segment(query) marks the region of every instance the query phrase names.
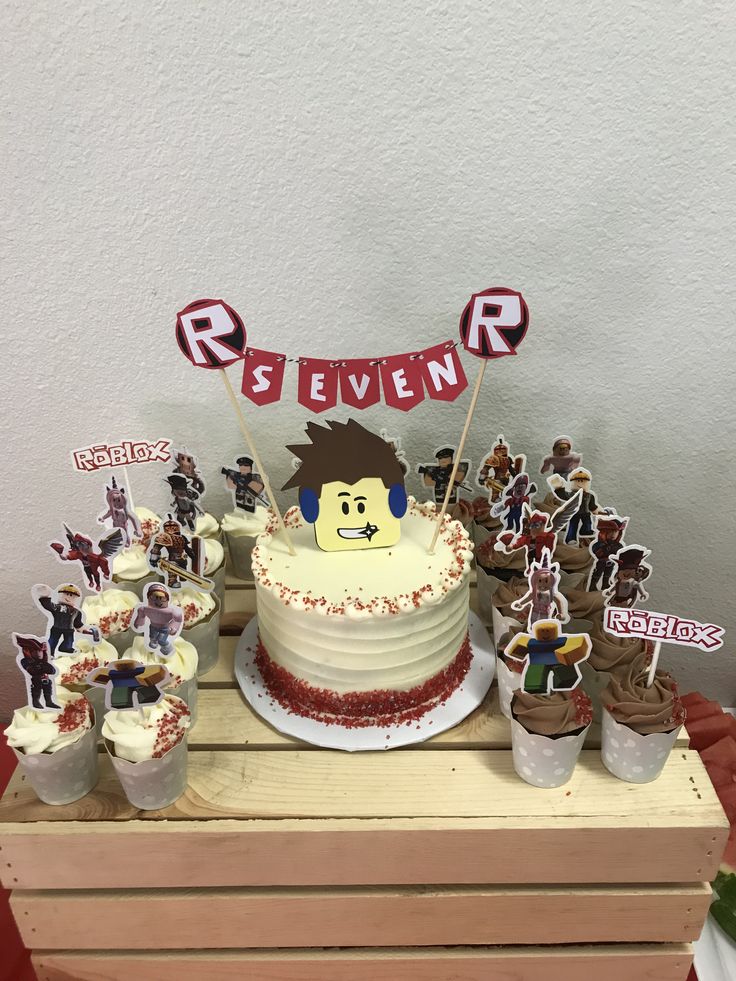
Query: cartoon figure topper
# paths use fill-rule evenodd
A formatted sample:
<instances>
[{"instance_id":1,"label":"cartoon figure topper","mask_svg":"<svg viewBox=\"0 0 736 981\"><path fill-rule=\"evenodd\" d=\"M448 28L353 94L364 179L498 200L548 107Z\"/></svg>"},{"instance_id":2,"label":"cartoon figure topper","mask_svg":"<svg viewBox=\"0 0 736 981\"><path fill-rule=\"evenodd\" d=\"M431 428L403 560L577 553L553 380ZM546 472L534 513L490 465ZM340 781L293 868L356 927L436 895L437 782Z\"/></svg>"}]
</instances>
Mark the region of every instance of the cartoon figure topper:
<instances>
[{"instance_id":1,"label":"cartoon figure topper","mask_svg":"<svg viewBox=\"0 0 736 981\"><path fill-rule=\"evenodd\" d=\"M558 436L552 447L552 453L543 460L540 472L544 474L551 469L554 475L558 475L564 479L567 479L572 470L580 466L582 459L582 455L572 452L572 440L567 436Z\"/></svg>"},{"instance_id":2,"label":"cartoon figure topper","mask_svg":"<svg viewBox=\"0 0 736 981\"><path fill-rule=\"evenodd\" d=\"M537 490L535 483L529 483L529 476L525 473L519 473L504 491L502 499L496 502L492 507L490 512L491 516L496 517L503 515L503 522L505 530L519 532L521 527L522 513L524 506L529 505L532 496Z\"/></svg>"},{"instance_id":3,"label":"cartoon figure topper","mask_svg":"<svg viewBox=\"0 0 736 981\"><path fill-rule=\"evenodd\" d=\"M485 458L484 462L477 472L476 481L479 487L487 489L489 493L489 500L492 504L497 501L512 479L525 470L526 459L524 455L511 456L510 448L504 439L503 435L500 434L493 449Z\"/></svg>"},{"instance_id":4,"label":"cartoon figure topper","mask_svg":"<svg viewBox=\"0 0 736 981\"><path fill-rule=\"evenodd\" d=\"M595 519L596 539L590 544L589 549L595 561L588 580L587 589L592 592L597 589L600 583L600 590L606 590L610 586L611 576L614 570L614 557L624 546L623 536L629 521L628 517L620 517L615 514L598 514Z\"/></svg>"},{"instance_id":5,"label":"cartoon figure topper","mask_svg":"<svg viewBox=\"0 0 736 981\"><path fill-rule=\"evenodd\" d=\"M541 562L533 561L527 577L529 588L526 594L511 604L512 609L519 611L529 608L527 624L530 630L537 621L557 619L564 623L569 620L567 599L559 592L560 568L558 563L552 562L549 550L545 548L542 552Z\"/></svg>"},{"instance_id":6,"label":"cartoon figure topper","mask_svg":"<svg viewBox=\"0 0 736 981\"><path fill-rule=\"evenodd\" d=\"M525 663L521 683L522 691L534 694L548 694L554 691L570 691L575 689L582 679L579 664L588 658L591 648L590 639L587 634L574 634L568 635L561 633L559 621L553 620L539 620L534 625L530 633L521 633L514 636L504 652L505 656Z\"/></svg>"},{"instance_id":7,"label":"cartoon figure topper","mask_svg":"<svg viewBox=\"0 0 736 981\"><path fill-rule=\"evenodd\" d=\"M131 510L127 499L125 487L119 487L113 474L111 484L106 486L105 491L107 510L98 517L98 522L103 524L110 519L112 529L120 529L122 534L125 547L129 547L132 543L132 539L128 529L128 524L132 524L133 534L137 537L141 537L141 525L135 512Z\"/></svg>"},{"instance_id":8,"label":"cartoon figure topper","mask_svg":"<svg viewBox=\"0 0 736 981\"><path fill-rule=\"evenodd\" d=\"M149 566L153 571L165 574L166 584L169 589L179 589L183 580L192 584L203 590L210 591L215 583L201 575L204 551L201 538L197 536L188 537L182 532L180 524L170 513L152 539L147 553ZM167 558L161 557L164 551Z\"/></svg>"},{"instance_id":9,"label":"cartoon figure topper","mask_svg":"<svg viewBox=\"0 0 736 981\"><path fill-rule=\"evenodd\" d=\"M564 504L551 515L541 511L531 511L528 505L524 505L524 515L521 532L514 537L513 532L504 532L495 539L490 538L478 549L477 558L482 565L484 551L488 550L492 541L494 550L508 554L523 547L526 551L526 571L530 571L532 562L541 560L543 548L549 550L552 557L557 544L557 535L567 524L579 506L579 497L577 493L570 501Z\"/></svg>"},{"instance_id":10,"label":"cartoon figure topper","mask_svg":"<svg viewBox=\"0 0 736 981\"><path fill-rule=\"evenodd\" d=\"M191 478L179 473L172 473L163 479L170 485L172 496L171 506L174 510L176 519L179 523L188 527L190 531L194 531L198 515L204 514L203 509L197 503L201 495L194 488Z\"/></svg>"},{"instance_id":11,"label":"cartoon figure topper","mask_svg":"<svg viewBox=\"0 0 736 981\"><path fill-rule=\"evenodd\" d=\"M559 475L555 474L548 478L548 483L557 499L563 501L567 501L577 495L580 501L578 510L573 515L568 525L565 540L568 544L572 542L577 543L582 547L588 547L593 536L593 515L600 512L595 497L590 491L591 473L584 468L576 468L570 474L567 488L564 480Z\"/></svg>"},{"instance_id":12,"label":"cartoon figure topper","mask_svg":"<svg viewBox=\"0 0 736 981\"><path fill-rule=\"evenodd\" d=\"M631 609L635 607L639 601L645 601L649 598L641 583L649 577L653 571L651 565L643 561L651 554L649 550L639 545L631 545L620 550L613 558L617 567L612 586L603 594L607 606L611 605Z\"/></svg>"},{"instance_id":13,"label":"cartoon figure topper","mask_svg":"<svg viewBox=\"0 0 736 981\"><path fill-rule=\"evenodd\" d=\"M226 477L226 484L233 494L234 507L249 513L254 513L258 502L267 507L269 503L264 494L264 483L260 475L253 471L253 459L247 456L241 456L236 461L237 470L223 467L220 472Z\"/></svg>"},{"instance_id":14,"label":"cartoon figure topper","mask_svg":"<svg viewBox=\"0 0 736 981\"><path fill-rule=\"evenodd\" d=\"M135 631L143 633L146 646L149 651L168 656L173 653L174 649L172 642L180 633L183 627L183 610L178 606L171 604L171 596L166 587L159 583L150 583L145 587L143 602L136 607L131 625Z\"/></svg>"},{"instance_id":15,"label":"cartoon figure topper","mask_svg":"<svg viewBox=\"0 0 736 981\"><path fill-rule=\"evenodd\" d=\"M286 447L301 458L301 467L281 489L299 488L299 503L304 519L315 526L316 544L324 551L352 550L384 547L396 544L401 534L400 518L405 514L408 504L401 467L394 451L384 439L351 419L346 423L330 422L324 427L308 422L306 432L312 443Z\"/></svg>"},{"instance_id":16,"label":"cartoon figure topper","mask_svg":"<svg viewBox=\"0 0 736 981\"><path fill-rule=\"evenodd\" d=\"M435 465L417 465L417 473L422 476L424 485L433 488L435 503L439 505L443 503L454 465L455 447L446 446L437 449L434 454L436 461ZM452 492L449 499L448 504L456 504L458 500L458 490L461 488L473 493L472 488L464 483L466 477L471 465L471 460L461 460L456 473Z\"/></svg>"},{"instance_id":17,"label":"cartoon figure topper","mask_svg":"<svg viewBox=\"0 0 736 981\"><path fill-rule=\"evenodd\" d=\"M100 637L98 627L86 627L84 615L79 607L81 599L81 592L78 587L72 584L64 584L57 587L55 594L46 584L38 584L33 586L31 593L35 605L44 612L48 620L48 630L46 639L52 659L57 654L76 654L75 635L78 633L90 636L93 644L99 643Z\"/></svg>"},{"instance_id":18,"label":"cartoon figure topper","mask_svg":"<svg viewBox=\"0 0 736 981\"><path fill-rule=\"evenodd\" d=\"M81 533L74 533L64 524L68 546L66 550L61 543L55 542L49 543L51 548L56 552L60 561L78 561L82 565L89 588L100 591L102 587L102 581L107 581L111 578L110 561L123 547L123 534L120 528L116 528L99 539L97 543Z\"/></svg>"},{"instance_id":19,"label":"cartoon figure topper","mask_svg":"<svg viewBox=\"0 0 736 981\"><path fill-rule=\"evenodd\" d=\"M198 468L198 463L197 458L185 447L171 451L176 464L171 473L183 475L188 478L193 488L199 495L201 500L205 493L205 484L201 474Z\"/></svg>"},{"instance_id":20,"label":"cartoon figure topper","mask_svg":"<svg viewBox=\"0 0 736 981\"><path fill-rule=\"evenodd\" d=\"M57 711L62 707L56 703L55 677L57 670L49 660L49 652L46 642L35 636L14 634L13 641L18 651L16 662L26 681L27 699L29 706L40 711Z\"/></svg>"},{"instance_id":21,"label":"cartoon figure topper","mask_svg":"<svg viewBox=\"0 0 736 981\"><path fill-rule=\"evenodd\" d=\"M160 689L169 683L171 676L167 668L161 665L146 665L131 659L122 659L94 669L88 674L86 679L88 684L106 688L105 705L108 710L136 710L143 706L157 704L166 694Z\"/></svg>"}]
</instances>

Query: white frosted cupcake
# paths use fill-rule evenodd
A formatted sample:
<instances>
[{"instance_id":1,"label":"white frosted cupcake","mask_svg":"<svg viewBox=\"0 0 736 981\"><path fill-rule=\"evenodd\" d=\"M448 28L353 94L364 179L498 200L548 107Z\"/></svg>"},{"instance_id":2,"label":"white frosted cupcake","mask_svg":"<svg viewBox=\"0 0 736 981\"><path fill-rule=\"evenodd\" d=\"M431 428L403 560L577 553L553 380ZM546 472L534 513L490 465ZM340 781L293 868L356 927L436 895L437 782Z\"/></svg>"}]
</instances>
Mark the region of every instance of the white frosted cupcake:
<instances>
[{"instance_id":1,"label":"white frosted cupcake","mask_svg":"<svg viewBox=\"0 0 736 981\"><path fill-rule=\"evenodd\" d=\"M251 568L251 553L258 536L265 532L269 519L274 514L271 510L264 507L256 507L254 512L247 512L241 509L236 509L224 515L222 523L222 529L228 549L231 569L234 576L249 581L253 579Z\"/></svg>"},{"instance_id":2,"label":"white frosted cupcake","mask_svg":"<svg viewBox=\"0 0 736 981\"><path fill-rule=\"evenodd\" d=\"M109 588L98 594L86 596L82 604L82 610L86 618L87 626L97 626L102 638L112 644L120 655L132 643L134 635L130 629L130 625L134 610L141 598L133 591Z\"/></svg>"},{"instance_id":3,"label":"white frosted cupcake","mask_svg":"<svg viewBox=\"0 0 736 981\"><path fill-rule=\"evenodd\" d=\"M187 751L186 734L190 724L190 712L183 700L168 693L155 705L144 706L134 711L109 711L102 726L107 750L127 798L133 806L146 810L156 810L170 805L181 796L186 786Z\"/></svg>"},{"instance_id":4,"label":"white frosted cupcake","mask_svg":"<svg viewBox=\"0 0 736 981\"><path fill-rule=\"evenodd\" d=\"M221 605L224 605L225 583L225 550L221 542L213 538L203 539L204 547L204 576L214 582L214 591L217 595Z\"/></svg>"},{"instance_id":5,"label":"white frosted cupcake","mask_svg":"<svg viewBox=\"0 0 736 981\"><path fill-rule=\"evenodd\" d=\"M138 636L124 654L125 658L137 661L146 665L164 665L168 670L171 677L167 690L183 700L189 708L191 715L191 726L195 725L197 712L197 677L198 657L197 648L179 636L173 642L174 652L167 657L147 649L143 636Z\"/></svg>"},{"instance_id":6,"label":"white frosted cupcake","mask_svg":"<svg viewBox=\"0 0 736 981\"><path fill-rule=\"evenodd\" d=\"M184 615L184 627L180 636L195 647L199 658L198 672L199 677L210 670L217 662L219 651L220 600L213 592L198 591L190 587L184 587L171 591L171 603L182 608Z\"/></svg>"},{"instance_id":7,"label":"white frosted cupcake","mask_svg":"<svg viewBox=\"0 0 736 981\"><path fill-rule=\"evenodd\" d=\"M54 660L58 683L70 691L82 693L91 704L95 714L95 723L97 738L100 738L102 722L105 711L105 691L103 687L89 685L86 680L88 672L118 659L118 652L114 646L104 639L94 645L88 637L77 635L75 639L76 654L57 656Z\"/></svg>"},{"instance_id":8,"label":"white frosted cupcake","mask_svg":"<svg viewBox=\"0 0 736 981\"><path fill-rule=\"evenodd\" d=\"M37 795L45 803L59 805L74 802L89 793L97 782L97 740L94 725L94 712L83 694L67 691L61 685L56 685L56 702L62 707L57 711L40 711L27 705L15 710L11 723L5 730L8 744L13 749L23 771Z\"/></svg>"}]
</instances>

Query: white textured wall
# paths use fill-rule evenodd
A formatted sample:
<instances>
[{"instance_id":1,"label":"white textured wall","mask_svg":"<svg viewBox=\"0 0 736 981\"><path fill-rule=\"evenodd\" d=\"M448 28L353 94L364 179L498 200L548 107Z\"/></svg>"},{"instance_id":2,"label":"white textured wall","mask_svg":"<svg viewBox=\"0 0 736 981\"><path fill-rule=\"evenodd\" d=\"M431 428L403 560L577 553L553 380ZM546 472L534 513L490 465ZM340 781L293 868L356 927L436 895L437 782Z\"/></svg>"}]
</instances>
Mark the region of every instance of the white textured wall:
<instances>
[{"instance_id":1,"label":"white textured wall","mask_svg":"<svg viewBox=\"0 0 736 981\"><path fill-rule=\"evenodd\" d=\"M211 473L242 446L218 377L191 369L173 345L173 315L199 294L225 296L245 316L253 345L325 356L388 354L454 335L461 308L472 291L500 282L524 290L533 320L520 356L491 366L472 433L470 451L476 459L500 429L536 460L560 430L575 434L602 500L633 516L630 536L653 549L652 607L732 625L734 541L733 499L734 75L736 17L730 0L702 2L417 2L109 2L9 2L3 40L3 337L12 338L1 362L3 554L0 646L6 657L2 679L14 679L9 632L41 627L27 592L34 581L59 582L66 571L45 550L62 517L87 527L101 506L97 483L70 471L68 449L105 436L184 435ZM452 407L429 402L407 415L376 407L362 419L401 432L414 460L459 432L468 396ZM297 440L305 414L296 404L293 372L282 405L250 412L254 429L268 453L275 483L287 477L290 459L282 444ZM712 657L670 647L665 657L684 683L734 704L736 668L728 650ZM162 484L150 473L134 470L137 501L163 507ZM220 513L229 498L218 487L209 506ZM5 687L1 701L7 710L15 695Z\"/></svg>"}]
</instances>

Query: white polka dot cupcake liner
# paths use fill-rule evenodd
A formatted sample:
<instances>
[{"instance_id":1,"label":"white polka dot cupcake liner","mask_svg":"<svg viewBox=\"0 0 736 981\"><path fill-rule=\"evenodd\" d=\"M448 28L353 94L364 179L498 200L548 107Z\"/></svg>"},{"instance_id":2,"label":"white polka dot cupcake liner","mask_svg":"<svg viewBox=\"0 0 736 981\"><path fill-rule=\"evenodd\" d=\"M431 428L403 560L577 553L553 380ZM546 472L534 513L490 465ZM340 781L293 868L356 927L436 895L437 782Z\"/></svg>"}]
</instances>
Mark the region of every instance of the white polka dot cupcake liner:
<instances>
[{"instance_id":1,"label":"white polka dot cupcake liner","mask_svg":"<svg viewBox=\"0 0 736 981\"><path fill-rule=\"evenodd\" d=\"M550 789L564 785L571 779L588 730L589 726L573 734L556 737L550 737L528 732L516 719L511 717L512 753L514 767L518 775L528 784L543 789Z\"/></svg>"},{"instance_id":2,"label":"white polka dot cupcake liner","mask_svg":"<svg viewBox=\"0 0 736 981\"><path fill-rule=\"evenodd\" d=\"M613 775L624 781L634 783L646 783L655 780L661 773L678 736L681 726L670 732L643 735L636 732L628 726L618 723L607 709L603 708L602 721L601 757L604 765Z\"/></svg>"},{"instance_id":3,"label":"white polka dot cupcake liner","mask_svg":"<svg viewBox=\"0 0 736 981\"><path fill-rule=\"evenodd\" d=\"M522 673L511 671L502 658L498 657L496 663L496 677L499 694L499 705L502 713L507 719L512 720L511 705L514 693L520 688Z\"/></svg>"},{"instance_id":4,"label":"white polka dot cupcake liner","mask_svg":"<svg viewBox=\"0 0 736 981\"><path fill-rule=\"evenodd\" d=\"M14 751L23 772L40 800L49 805L64 805L75 801L87 795L98 782L98 771L97 733L94 726L72 744L52 753L27 754L16 749Z\"/></svg>"},{"instance_id":5,"label":"white polka dot cupcake liner","mask_svg":"<svg viewBox=\"0 0 736 981\"><path fill-rule=\"evenodd\" d=\"M257 541L257 535L236 535L225 532L225 539L227 546L230 568L233 575L246 581L253 581L251 564L252 551Z\"/></svg>"},{"instance_id":6,"label":"white polka dot cupcake liner","mask_svg":"<svg viewBox=\"0 0 736 981\"><path fill-rule=\"evenodd\" d=\"M127 799L133 806L143 810L157 810L173 804L185 791L187 783L187 740L185 735L179 743L162 757L134 763L115 756L113 743L109 740L104 740L107 751Z\"/></svg>"}]
</instances>

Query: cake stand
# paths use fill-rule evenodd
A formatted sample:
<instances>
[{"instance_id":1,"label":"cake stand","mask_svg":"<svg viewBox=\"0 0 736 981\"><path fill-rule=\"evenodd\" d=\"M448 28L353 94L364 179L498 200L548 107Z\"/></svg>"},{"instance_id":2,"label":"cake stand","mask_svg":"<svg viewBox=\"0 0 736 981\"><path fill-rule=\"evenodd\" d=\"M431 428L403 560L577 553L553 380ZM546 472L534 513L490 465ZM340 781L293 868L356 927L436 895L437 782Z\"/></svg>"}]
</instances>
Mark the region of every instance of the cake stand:
<instances>
[{"instance_id":1,"label":"cake stand","mask_svg":"<svg viewBox=\"0 0 736 981\"><path fill-rule=\"evenodd\" d=\"M321 747L351 751L386 750L421 742L456 725L469 715L483 700L491 685L495 671L495 652L488 632L476 614L470 611L468 626L472 658L469 670L460 686L444 701L417 720L395 725L352 728L302 717L283 707L269 692L262 679L255 661L258 632L257 618L253 617L242 633L235 654L234 667L236 679L247 701L257 714L280 732Z\"/></svg>"}]
</instances>

